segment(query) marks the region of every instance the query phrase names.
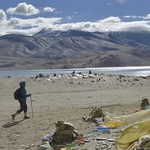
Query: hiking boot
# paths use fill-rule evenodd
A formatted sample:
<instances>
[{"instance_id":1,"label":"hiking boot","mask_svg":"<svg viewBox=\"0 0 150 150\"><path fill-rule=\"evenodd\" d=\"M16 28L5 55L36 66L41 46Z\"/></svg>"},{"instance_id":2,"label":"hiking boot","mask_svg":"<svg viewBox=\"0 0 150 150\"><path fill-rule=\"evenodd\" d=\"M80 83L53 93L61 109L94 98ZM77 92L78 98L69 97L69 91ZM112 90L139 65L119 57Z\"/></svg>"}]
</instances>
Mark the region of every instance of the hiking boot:
<instances>
[{"instance_id":1,"label":"hiking boot","mask_svg":"<svg viewBox=\"0 0 150 150\"><path fill-rule=\"evenodd\" d=\"M16 114L11 115L12 117L12 121L14 121L15 115Z\"/></svg>"},{"instance_id":2,"label":"hiking boot","mask_svg":"<svg viewBox=\"0 0 150 150\"><path fill-rule=\"evenodd\" d=\"M24 115L24 119L29 119L31 117L25 116Z\"/></svg>"}]
</instances>

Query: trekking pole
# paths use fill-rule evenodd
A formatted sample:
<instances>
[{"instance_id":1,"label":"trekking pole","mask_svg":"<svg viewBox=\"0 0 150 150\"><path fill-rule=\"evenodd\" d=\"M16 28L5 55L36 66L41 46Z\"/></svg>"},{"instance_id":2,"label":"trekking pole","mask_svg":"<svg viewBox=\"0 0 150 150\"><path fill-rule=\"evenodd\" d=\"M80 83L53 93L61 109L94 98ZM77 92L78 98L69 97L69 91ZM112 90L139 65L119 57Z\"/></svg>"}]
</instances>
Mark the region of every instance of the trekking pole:
<instances>
[{"instance_id":1,"label":"trekking pole","mask_svg":"<svg viewBox=\"0 0 150 150\"><path fill-rule=\"evenodd\" d=\"M33 114L33 109L32 100L32 96L30 96L31 103L32 115L32 119L34 117Z\"/></svg>"}]
</instances>

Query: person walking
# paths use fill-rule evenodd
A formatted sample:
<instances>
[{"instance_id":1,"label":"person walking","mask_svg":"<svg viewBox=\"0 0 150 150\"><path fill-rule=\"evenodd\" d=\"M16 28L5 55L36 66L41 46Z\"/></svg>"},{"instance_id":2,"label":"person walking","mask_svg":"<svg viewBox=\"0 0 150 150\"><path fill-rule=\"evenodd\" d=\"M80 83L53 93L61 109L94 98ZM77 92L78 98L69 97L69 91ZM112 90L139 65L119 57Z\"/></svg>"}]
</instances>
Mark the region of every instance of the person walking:
<instances>
[{"instance_id":1,"label":"person walking","mask_svg":"<svg viewBox=\"0 0 150 150\"><path fill-rule=\"evenodd\" d=\"M24 111L24 119L28 119L31 118L27 116L27 109L26 98L30 96L31 96L31 94L27 94L26 92L25 85L26 87L26 82L23 81L19 83L21 90L20 89L21 93L21 98L18 100L20 104L20 109L16 111L16 113L11 115L12 117L13 122L15 117L15 116L19 114L23 111Z\"/></svg>"}]
</instances>

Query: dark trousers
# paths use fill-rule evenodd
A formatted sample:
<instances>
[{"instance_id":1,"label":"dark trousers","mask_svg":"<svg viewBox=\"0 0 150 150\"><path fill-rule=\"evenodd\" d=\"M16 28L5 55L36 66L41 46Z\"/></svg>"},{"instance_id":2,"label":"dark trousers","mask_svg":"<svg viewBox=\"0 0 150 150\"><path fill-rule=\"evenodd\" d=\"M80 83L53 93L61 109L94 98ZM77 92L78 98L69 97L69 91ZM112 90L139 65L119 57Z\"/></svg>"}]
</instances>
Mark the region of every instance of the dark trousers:
<instances>
[{"instance_id":1,"label":"dark trousers","mask_svg":"<svg viewBox=\"0 0 150 150\"><path fill-rule=\"evenodd\" d=\"M20 114L23 110L25 114L27 111L27 106L26 102L24 102L19 100L20 106L20 108L17 112Z\"/></svg>"}]
</instances>

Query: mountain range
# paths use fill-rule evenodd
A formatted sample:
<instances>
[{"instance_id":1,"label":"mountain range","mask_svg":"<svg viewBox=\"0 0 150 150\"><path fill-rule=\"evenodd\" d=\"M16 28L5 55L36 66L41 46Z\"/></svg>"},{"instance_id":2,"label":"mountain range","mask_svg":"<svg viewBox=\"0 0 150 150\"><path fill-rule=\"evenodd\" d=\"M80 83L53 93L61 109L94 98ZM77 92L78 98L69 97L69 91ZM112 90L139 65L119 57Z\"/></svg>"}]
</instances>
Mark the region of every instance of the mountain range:
<instances>
[{"instance_id":1,"label":"mountain range","mask_svg":"<svg viewBox=\"0 0 150 150\"><path fill-rule=\"evenodd\" d=\"M50 29L44 29L34 35L30 36L15 34L8 34L0 37L0 70L21 69L56 69L79 68L107 67L139 66L150 66L150 32L145 31L145 32L91 32L74 30L60 31L53 31Z\"/></svg>"}]
</instances>

